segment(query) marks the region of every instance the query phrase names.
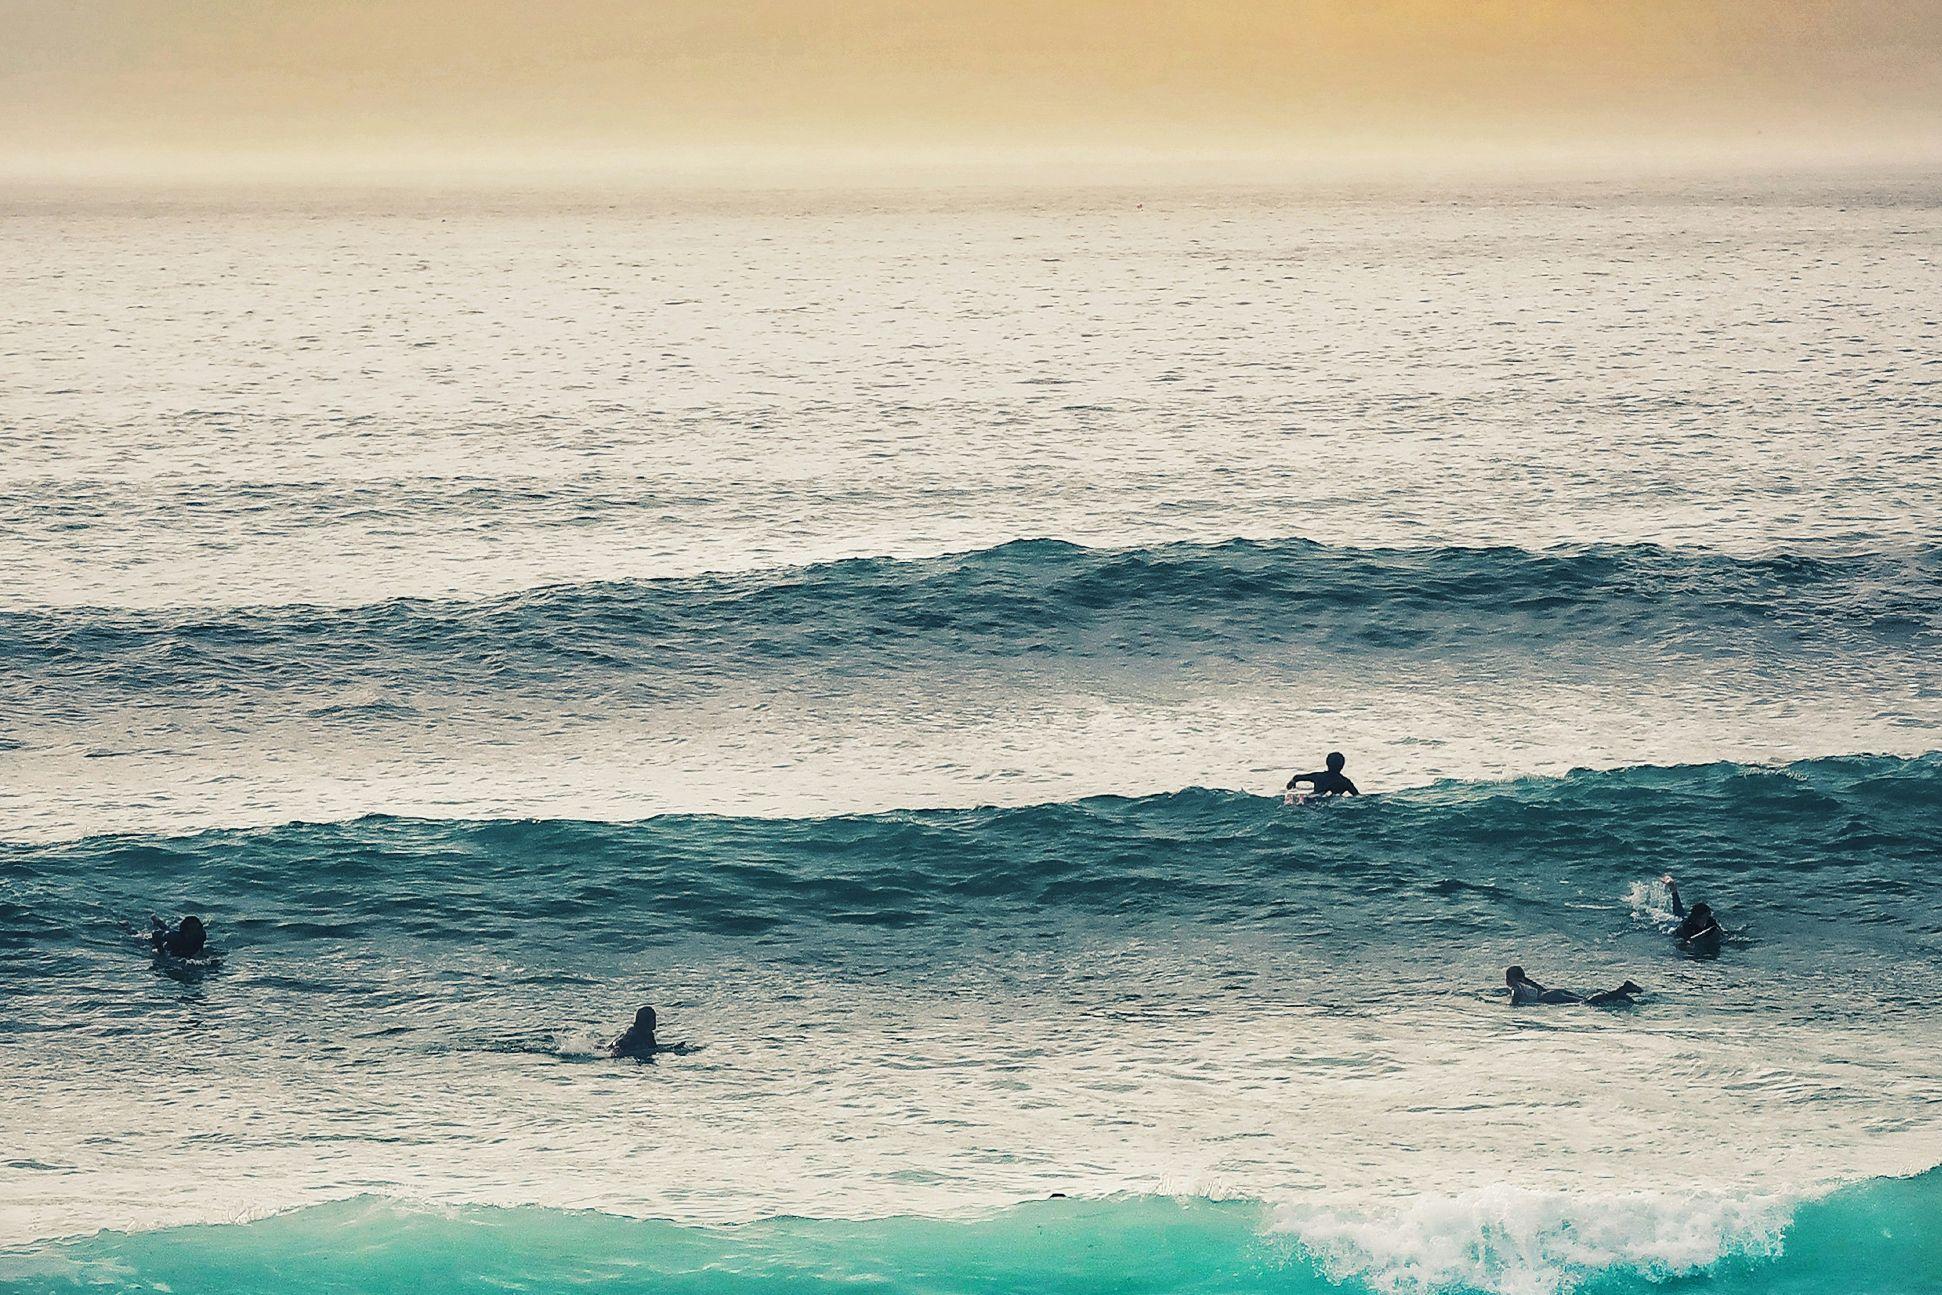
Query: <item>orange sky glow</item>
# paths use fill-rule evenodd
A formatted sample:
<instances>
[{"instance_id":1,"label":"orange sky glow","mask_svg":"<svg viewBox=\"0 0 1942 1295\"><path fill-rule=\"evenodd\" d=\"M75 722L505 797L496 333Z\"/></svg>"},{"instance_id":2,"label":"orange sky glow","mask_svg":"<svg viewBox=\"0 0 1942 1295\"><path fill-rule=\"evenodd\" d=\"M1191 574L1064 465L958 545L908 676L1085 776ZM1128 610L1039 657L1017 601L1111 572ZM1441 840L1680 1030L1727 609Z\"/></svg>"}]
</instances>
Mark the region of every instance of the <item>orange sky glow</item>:
<instances>
[{"instance_id":1,"label":"orange sky glow","mask_svg":"<svg viewBox=\"0 0 1942 1295\"><path fill-rule=\"evenodd\" d=\"M1746 150L1893 159L1942 152L1942 4L1857 0L825 0L141 0L0 0L0 157L17 168L199 159L494 158L538 168L633 156L906 155L1100 150L1155 156L1448 154L1453 151Z\"/></svg>"}]
</instances>

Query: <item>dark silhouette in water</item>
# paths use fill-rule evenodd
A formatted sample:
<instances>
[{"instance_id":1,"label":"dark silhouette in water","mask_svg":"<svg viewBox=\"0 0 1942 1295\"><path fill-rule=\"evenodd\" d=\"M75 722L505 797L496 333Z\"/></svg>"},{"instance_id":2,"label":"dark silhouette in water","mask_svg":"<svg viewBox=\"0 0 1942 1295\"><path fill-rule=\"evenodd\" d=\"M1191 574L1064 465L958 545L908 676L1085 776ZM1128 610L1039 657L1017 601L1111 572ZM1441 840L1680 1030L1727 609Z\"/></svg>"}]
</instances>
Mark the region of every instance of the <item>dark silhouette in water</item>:
<instances>
[{"instance_id":1,"label":"dark silhouette in water","mask_svg":"<svg viewBox=\"0 0 1942 1295\"><path fill-rule=\"evenodd\" d=\"M1628 1006L1633 1004L1633 996L1643 992L1642 988L1628 979L1616 988L1583 997L1570 991L1548 989L1529 978L1521 966L1512 966L1506 969L1506 981L1513 1005L1541 1004L1581 1004L1599 1006Z\"/></svg>"},{"instance_id":2,"label":"dark silhouette in water","mask_svg":"<svg viewBox=\"0 0 1942 1295\"><path fill-rule=\"evenodd\" d=\"M1671 934L1682 949L1699 954L1716 954L1719 950L1725 933L1707 902L1697 902L1688 909L1683 902L1675 880L1668 874L1661 879L1669 892L1672 913L1682 920Z\"/></svg>"},{"instance_id":3,"label":"dark silhouette in water","mask_svg":"<svg viewBox=\"0 0 1942 1295\"><path fill-rule=\"evenodd\" d=\"M1359 795L1359 791L1353 782L1342 773L1347 760L1342 752L1331 752L1326 757L1324 770L1292 776L1287 783L1287 790L1291 791L1300 783L1310 783L1316 796Z\"/></svg>"},{"instance_id":4,"label":"dark silhouette in water","mask_svg":"<svg viewBox=\"0 0 1942 1295\"><path fill-rule=\"evenodd\" d=\"M656 1038L656 1014L652 1006L642 1006L637 1012L632 1026L611 1045L610 1054L617 1059L652 1059L657 1052L663 1050Z\"/></svg>"},{"instance_id":5,"label":"dark silhouette in water","mask_svg":"<svg viewBox=\"0 0 1942 1295\"><path fill-rule=\"evenodd\" d=\"M178 925L172 929L158 917L150 915L151 928L148 937L155 952L176 959L193 959L203 956L207 945L207 937L204 925L198 917L192 915L184 916Z\"/></svg>"}]
</instances>

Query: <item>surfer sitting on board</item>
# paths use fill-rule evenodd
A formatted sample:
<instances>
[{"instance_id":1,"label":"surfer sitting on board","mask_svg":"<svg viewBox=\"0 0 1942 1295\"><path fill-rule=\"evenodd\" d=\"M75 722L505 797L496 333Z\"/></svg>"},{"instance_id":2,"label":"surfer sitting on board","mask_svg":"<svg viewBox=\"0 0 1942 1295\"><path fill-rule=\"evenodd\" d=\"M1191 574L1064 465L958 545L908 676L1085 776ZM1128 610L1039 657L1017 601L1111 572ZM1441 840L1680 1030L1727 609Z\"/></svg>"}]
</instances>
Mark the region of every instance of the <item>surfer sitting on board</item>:
<instances>
[{"instance_id":1,"label":"surfer sitting on board","mask_svg":"<svg viewBox=\"0 0 1942 1295\"><path fill-rule=\"evenodd\" d=\"M1600 1006L1629 1006L1633 1004L1633 996L1644 991L1628 979L1616 988L1587 996L1582 996L1569 991L1548 989L1527 977L1521 966L1512 966L1506 969L1506 981L1513 1005L1523 1005L1535 1003L1554 1004L1582 1004Z\"/></svg>"},{"instance_id":2,"label":"surfer sitting on board","mask_svg":"<svg viewBox=\"0 0 1942 1295\"><path fill-rule=\"evenodd\" d=\"M1340 752L1331 752L1325 757L1326 768L1321 771L1295 775L1287 782L1287 790L1292 792L1299 783L1310 783L1315 796L1359 795L1359 791L1351 780L1342 773L1347 758Z\"/></svg>"},{"instance_id":3,"label":"surfer sitting on board","mask_svg":"<svg viewBox=\"0 0 1942 1295\"><path fill-rule=\"evenodd\" d=\"M1716 950L1725 933L1708 904L1702 902L1694 903L1688 911L1681 898L1675 880L1669 873L1660 879L1669 892L1672 914L1682 920L1672 933L1676 941L1684 948L1704 950L1711 949Z\"/></svg>"}]
</instances>

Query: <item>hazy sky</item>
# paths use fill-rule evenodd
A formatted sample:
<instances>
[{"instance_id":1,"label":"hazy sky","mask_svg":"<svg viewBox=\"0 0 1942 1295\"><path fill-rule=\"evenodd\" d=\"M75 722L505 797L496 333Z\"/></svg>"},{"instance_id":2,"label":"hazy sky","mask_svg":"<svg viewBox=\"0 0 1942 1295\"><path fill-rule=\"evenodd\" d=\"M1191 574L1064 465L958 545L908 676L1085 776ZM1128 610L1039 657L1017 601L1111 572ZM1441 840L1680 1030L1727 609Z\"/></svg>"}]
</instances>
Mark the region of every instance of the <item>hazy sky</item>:
<instances>
[{"instance_id":1,"label":"hazy sky","mask_svg":"<svg viewBox=\"0 0 1942 1295\"><path fill-rule=\"evenodd\" d=\"M1942 0L536 0L0 0L0 157L17 165L188 157L530 157L547 160L653 153L1097 149L1314 155L1532 147L1543 149L1759 148L1933 154L1942 139Z\"/></svg>"}]
</instances>

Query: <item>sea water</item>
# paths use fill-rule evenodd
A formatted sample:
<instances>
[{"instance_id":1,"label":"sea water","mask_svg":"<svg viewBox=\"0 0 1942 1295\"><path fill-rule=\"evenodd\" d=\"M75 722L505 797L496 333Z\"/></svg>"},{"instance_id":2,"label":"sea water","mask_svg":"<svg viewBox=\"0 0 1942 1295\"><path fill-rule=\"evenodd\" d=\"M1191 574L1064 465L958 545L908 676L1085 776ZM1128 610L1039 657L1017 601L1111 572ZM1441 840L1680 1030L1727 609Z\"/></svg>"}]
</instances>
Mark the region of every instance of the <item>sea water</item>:
<instances>
[{"instance_id":1,"label":"sea water","mask_svg":"<svg viewBox=\"0 0 1942 1295\"><path fill-rule=\"evenodd\" d=\"M1174 1292L1932 1291L1942 1288L1942 385L1942 189L1922 177L1705 184L820 193L11 193L0 216L0 1284L5 1290ZM1513 961L1550 985L1645 985L1637 1009L1508 1008L1500 981ZM1734 932L1718 959L1682 957L1665 937L1668 870ZM134 939L150 911L207 918L215 957L157 965ZM643 1066L601 1054L643 1001L690 1050ZM1284 808L1281 783L1345 750L1360 800Z\"/></svg>"}]
</instances>

